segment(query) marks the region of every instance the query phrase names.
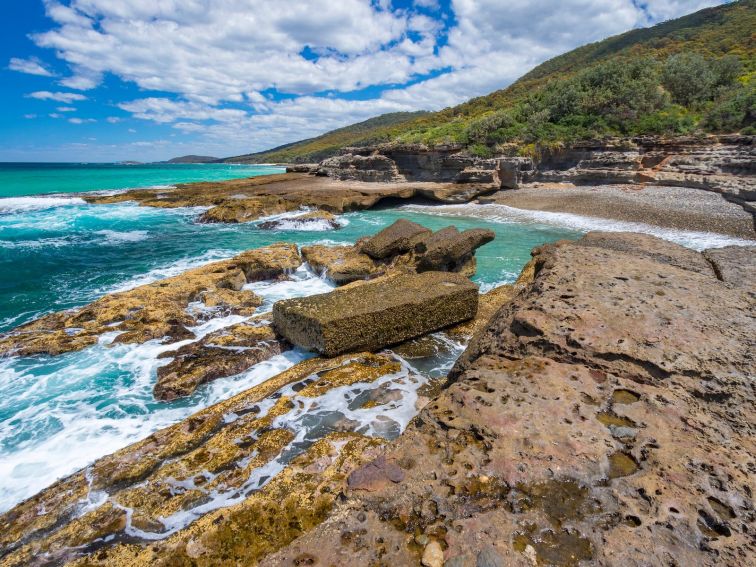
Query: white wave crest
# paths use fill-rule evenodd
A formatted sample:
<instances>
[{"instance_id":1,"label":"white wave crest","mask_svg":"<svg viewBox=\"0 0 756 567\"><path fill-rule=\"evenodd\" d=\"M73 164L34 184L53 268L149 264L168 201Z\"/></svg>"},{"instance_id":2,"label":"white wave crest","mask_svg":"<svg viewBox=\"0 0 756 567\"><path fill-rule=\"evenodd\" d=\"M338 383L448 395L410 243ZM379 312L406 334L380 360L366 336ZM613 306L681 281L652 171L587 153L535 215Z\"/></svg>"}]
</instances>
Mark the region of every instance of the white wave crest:
<instances>
[{"instance_id":1,"label":"white wave crest","mask_svg":"<svg viewBox=\"0 0 756 567\"><path fill-rule=\"evenodd\" d=\"M40 210L58 207L76 205L83 205L87 203L82 199L77 197L54 197L14 197L0 198L0 213L15 213L27 211Z\"/></svg>"},{"instance_id":2,"label":"white wave crest","mask_svg":"<svg viewBox=\"0 0 756 567\"><path fill-rule=\"evenodd\" d=\"M434 206L406 205L401 208L415 212L440 216L480 218L490 222L520 224L544 224L584 232L595 231L644 233L664 239L698 251L710 248L718 248L732 245L747 246L755 245L756 241L710 232L684 230L660 227L642 223L615 220L564 213L519 209L499 204L467 204L463 205L440 205Z\"/></svg>"}]
</instances>

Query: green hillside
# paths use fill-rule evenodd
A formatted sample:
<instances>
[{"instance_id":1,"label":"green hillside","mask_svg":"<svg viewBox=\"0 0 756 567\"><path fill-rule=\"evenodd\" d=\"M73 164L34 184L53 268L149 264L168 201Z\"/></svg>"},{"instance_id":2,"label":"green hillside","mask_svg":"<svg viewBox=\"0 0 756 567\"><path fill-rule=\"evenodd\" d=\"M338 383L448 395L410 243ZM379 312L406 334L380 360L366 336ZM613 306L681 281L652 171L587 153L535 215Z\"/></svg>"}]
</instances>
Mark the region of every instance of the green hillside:
<instances>
[{"instance_id":1,"label":"green hillside","mask_svg":"<svg viewBox=\"0 0 756 567\"><path fill-rule=\"evenodd\" d=\"M472 154L484 156L500 153L534 154L546 147L557 147L581 139L648 134L667 135L713 132L755 133L756 107L756 0L740 0L647 28L633 30L574 50L539 65L509 87L444 110L386 124L380 124L382 117L272 151L259 154L259 161L316 161L336 152L339 147L389 141L401 143L464 144Z\"/></svg>"},{"instance_id":2,"label":"green hillside","mask_svg":"<svg viewBox=\"0 0 756 567\"><path fill-rule=\"evenodd\" d=\"M337 153L340 148L348 146L368 145L390 141L403 131L403 126L421 116L428 114L427 111L390 113L326 133L320 136L280 146L266 151L228 158L223 161L235 163L299 163L318 162Z\"/></svg>"}]
</instances>

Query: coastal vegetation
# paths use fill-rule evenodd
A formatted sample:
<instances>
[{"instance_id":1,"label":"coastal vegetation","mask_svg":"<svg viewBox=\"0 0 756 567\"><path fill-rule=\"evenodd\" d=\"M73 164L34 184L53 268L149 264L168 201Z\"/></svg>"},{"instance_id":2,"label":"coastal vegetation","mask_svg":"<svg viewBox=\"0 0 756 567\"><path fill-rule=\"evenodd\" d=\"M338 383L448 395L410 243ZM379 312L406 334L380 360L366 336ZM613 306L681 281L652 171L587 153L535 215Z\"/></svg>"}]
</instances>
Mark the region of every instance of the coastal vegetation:
<instances>
[{"instance_id":1,"label":"coastal vegetation","mask_svg":"<svg viewBox=\"0 0 756 567\"><path fill-rule=\"evenodd\" d=\"M699 12L649 28L635 30L581 47L543 63L506 88L442 111L414 116L386 115L315 138L268 151L241 157L239 161L258 162L284 161L297 162L316 161L333 155L345 146L365 146L383 142L464 145L471 154L485 157L497 153L534 154L542 147L558 147L578 140L622 136L712 133L754 133L756 120L756 62L753 33L756 28L756 1L742 0Z\"/></svg>"},{"instance_id":2,"label":"coastal vegetation","mask_svg":"<svg viewBox=\"0 0 756 567\"><path fill-rule=\"evenodd\" d=\"M280 146L266 151L227 158L223 161L234 163L261 163L316 162L336 154L343 147L354 145L367 145L391 141L402 132L404 126L412 121L429 113L425 111L416 112L398 112L385 114L329 132L320 136Z\"/></svg>"}]
</instances>

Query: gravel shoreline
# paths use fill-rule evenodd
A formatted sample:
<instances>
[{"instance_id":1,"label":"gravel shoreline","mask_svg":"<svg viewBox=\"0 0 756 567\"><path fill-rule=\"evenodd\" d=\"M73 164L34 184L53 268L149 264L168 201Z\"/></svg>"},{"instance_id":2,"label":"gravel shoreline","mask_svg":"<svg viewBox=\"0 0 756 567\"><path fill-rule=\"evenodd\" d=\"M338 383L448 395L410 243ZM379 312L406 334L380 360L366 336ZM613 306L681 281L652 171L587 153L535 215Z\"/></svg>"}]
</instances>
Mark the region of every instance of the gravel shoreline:
<instances>
[{"instance_id":1,"label":"gravel shoreline","mask_svg":"<svg viewBox=\"0 0 756 567\"><path fill-rule=\"evenodd\" d=\"M754 217L738 205L727 201L719 194L698 189L678 187L627 185L576 186L565 184L534 184L515 190L502 191L480 199L480 203L494 203L522 209L569 213L600 218L632 222L640 222L657 226L684 230L712 232L750 239L756 239Z\"/></svg>"}]
</instances>

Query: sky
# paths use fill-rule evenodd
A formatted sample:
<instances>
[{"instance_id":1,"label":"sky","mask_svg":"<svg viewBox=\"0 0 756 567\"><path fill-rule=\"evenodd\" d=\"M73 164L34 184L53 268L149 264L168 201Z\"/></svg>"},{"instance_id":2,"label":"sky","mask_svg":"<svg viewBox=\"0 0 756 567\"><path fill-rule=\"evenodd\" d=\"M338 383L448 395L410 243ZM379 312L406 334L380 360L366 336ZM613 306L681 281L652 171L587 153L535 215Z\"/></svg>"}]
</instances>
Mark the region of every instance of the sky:
<instances>
[{"instance_id":1,"label":"sky","mask_svg":"<svg viewBox=\"0 0 756 567\"><path fill-rule=\"evenodd\" d=\"M259 151L316 135L387 112L441 109L504 87L541 62L575 47L634 28L647 26L724 2L715 0L0 0L3 8L0 31L0 161L74 161L78 162L155 161L188 154L224 157Z\"/></svg>"}]
</instances>

